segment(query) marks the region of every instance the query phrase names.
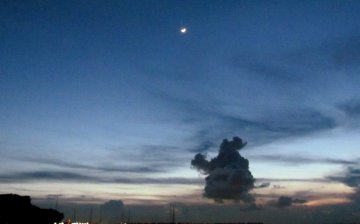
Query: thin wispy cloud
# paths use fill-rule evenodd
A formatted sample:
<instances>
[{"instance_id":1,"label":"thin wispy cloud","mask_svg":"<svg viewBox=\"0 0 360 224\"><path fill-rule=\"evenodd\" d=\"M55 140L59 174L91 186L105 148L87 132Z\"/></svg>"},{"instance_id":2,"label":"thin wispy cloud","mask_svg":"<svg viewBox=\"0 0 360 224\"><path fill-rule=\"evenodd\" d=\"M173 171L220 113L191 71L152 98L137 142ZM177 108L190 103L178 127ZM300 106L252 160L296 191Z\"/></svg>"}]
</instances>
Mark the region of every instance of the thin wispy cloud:
<instances>
[{"instance_id":1,"label":"thin wispy cloud","mask_svg":"<svg viewBox=\"0 0 360 224\"><path fill-rule=\"evenodd\" d=\"M346 115L352 118L354 118L359 119L360 111L360 99L353 99L346 102L343 102L338 105L339 109L343 111Z\"/></svg>"},{"instance_id":2,"label":"thin wispy cloud","mask_svg":"<svg viewBox=\"0 0 360 224\"><path fill-rule=\"evenodd\" d=\"M255 179L257 180L255 181L260 182L271 182L269 183L278 182L303 182L320 183L328 183L332 182L332 181L326 178L269 178L259 177Z\"/></svg>"},{"instance_id":3,"label":"thin wispy cloud","mask_svg":"<svg viewBox=\"0 0 360 224\"><path fill-rule=\"evenodd\" d=\"M257 155L255 156L249 156L250 159L254 160L265 161L271 163L283 163L295 165L302 165L318 163L321 164L332 164L337 165L335 164L344 165L354 165L359 163L359 160L348 160L329 158L319 158L295 156L285 155Z\"/></svg>"},{"instance_id":4,"label":"thin wispy cloud","mask_svg":"<svg viewBox=\"0 0 360 224\"><path fill-rule=\"evenodd\" d=\"M203 183L203 180L196 178L170 178L151 178L123 177L119 177L120 175L112 177L105 177L101 175L87 175L76 172L54 171L33 171L29 172L17 172L6 174L0 175L1 183L34 183L40 181L55 181L59 183L63 182L88 183L95 183L102 184L106 183L129 184L153 184L176 185L197 185Z\"/></svg>"},{"instance_id":5,"label":"thin wispy cloud","mask_svg":"<svg viewBox=\"0 0 360 224\"><path fill-rule=\"evenodd\" d=\"M303 48L295 51L287 55L287 59L295 64L310 68L317 70L325 70L348 69L360 66L360 54L359 52L360 48L359 33L354 33L346 35L341 37L333 39L329 39L325 41L320 44L316 44L309 46Z\"/></svg>"},{"instance_id":6,"label":"thin wispy cloud","mask_svg":"<svg viewBox=\"0 0 360 224\"><path fill-rule=\"evenodd\" d=\"M21 158L17 158L17 160L25 162L30 162L38 164L44 164L56 167L65 167L74 169L89 170L95 171L112 172L137 173L153 173L162 172L164 171L160 168L150 167L144 167L138 166L134 167L128 166L95 166L73 162L66 161L58 159L44 158L28 158L25 157Z\"/></svg>"},{"instance_id":7,"label":"thin wispy cloud","mask_svg":"<svg viewBox=\"0 0 360 224\"><path fill-rule=\"evenodd\" d=\"M0 175L0 179L2 183L21 183L28 182L49 181L59 181L86 182L102 182L102 179L94 176L84 175L78 173L61 171L35 171L31 172L21 172L8 174L4 175Z\"/></svg>"},{"instance_id":8,"label":"thin wispy cloud","mask_svg":"<svg viewBox=\"0 0 360 224\"><path fill-rule=\"evenodd\" d=\"M267 143L288 137L294 137L306 135L321 131L330 130L338 126L336 121L330 114L328 115L314 109L304 108L299 108L291 110L287 109L259 117L250 119L241 114L230 114L222 109L227 105L223 102L216 102L215 100L207 102L200 102L189 99L166 96L165 99L178 110L184 111L181 118L182 122L196 124L197 131L192 139L197 141L196 144L200 145L200 149L206 145L214 146L216 141L223 138L223 136L230 136L239 133L246 133L247 138L251 144L260 144ZM250 111L255 109L249 106ZM194 151L199 150L197 147Z\"/></svg>"}]
</instances>

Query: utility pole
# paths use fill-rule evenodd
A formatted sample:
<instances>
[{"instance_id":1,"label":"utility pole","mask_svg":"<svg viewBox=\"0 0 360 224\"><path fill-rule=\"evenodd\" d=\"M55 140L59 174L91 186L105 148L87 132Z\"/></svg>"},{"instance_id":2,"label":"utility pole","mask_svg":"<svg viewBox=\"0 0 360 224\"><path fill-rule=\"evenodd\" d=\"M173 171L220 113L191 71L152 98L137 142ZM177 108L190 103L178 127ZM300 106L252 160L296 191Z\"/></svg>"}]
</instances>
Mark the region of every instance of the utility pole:
<instances>
[{"instance_id":1,"label":"utility pole","mask_svg":"<svg viewBox=\"0 0 360 224\"><path fill-rule=\"evenodd\" d=\"M58 210L58 201L59 195L54 195L56 196L55 205L55 210Z\"/></svg>"},{"instance_id":2,"label":"utility pole","mask_svg":"<svg viewBox=\"0 0 360 224\"><path fill-rule=\"evenodd\" d=\"M131 211L129 208L128 212L127 223L129 224L131 220Z\"/></svg>"},{"instance_id":3,"label":"utility pole","mask_svg":"<svg viewBox=\"0 0 360 224\"><path fill-rule=\"evenodd\" d=\"M91 224L92 222L92 206L90 209L89 219L89 223Z\"/></svg>"},{"instance_id":4,"label":"utility pole","mask_svg":"<svg viewBox=\"0 0 360 224\"><path fill-rule=\"evenodd\" d=\"M170 204L170 214L169 215L170 223L175 224L175 208L174 204Z\"/></svg>"},{"instance_id":5,"label":"utility pole","mask_svg":"<svg viewBox=\"0 0 360 224\"><path fill-rule=\"evenodd\" d=\"M125 221L125 217L124 210L122 207L121 214L121 222L124 222Z\"/></svg>"},{"instance_id":6,"label":"utility pole","mask_svg":"<svg viewBox=\"0 0 360 224\"><path fill-rule=\"evenodd\" d=\"M175 207L173 203L173 210L172 219L172 223L175 224Z\"/></svg>"},{"instance_id":7,"label":"utility pole","mask_svg":"<svg viewBox=\"0 0 360 224\"><path fill-rule=\"evenodd\" d=\"M100 206L100 214L99 223L102 224L102 208Z\"/></svg>"},{"instance_id":8,"label":"utility pole","mask_svg":"<svg viewBox=\"0 0 360 224\"><path fill-rule=\"evenodd\" d=\"M74 208L73 218L72 221L75 222L76 222L76 208Z\"/></svg>"},{"instance_id":9,"label":"utility pole","mask_svg":"<svg viewBox=\"0 0 360 224\"><path fill-rule=\"evenodd\" d=\"M172 206L173 205L169 204L169 223L171 223L172 217Z\"/></svg>"}]
</instances>

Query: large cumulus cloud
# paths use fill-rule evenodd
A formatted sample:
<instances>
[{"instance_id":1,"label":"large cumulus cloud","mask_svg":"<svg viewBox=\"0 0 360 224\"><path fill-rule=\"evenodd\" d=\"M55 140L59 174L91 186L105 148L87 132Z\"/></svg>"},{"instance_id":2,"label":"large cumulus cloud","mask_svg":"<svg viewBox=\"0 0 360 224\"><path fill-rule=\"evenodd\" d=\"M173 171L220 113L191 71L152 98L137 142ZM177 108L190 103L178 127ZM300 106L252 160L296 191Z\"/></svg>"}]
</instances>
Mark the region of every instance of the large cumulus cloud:
<instances>
[{"instance_id":1,"label":"large cumulus cloud","mask_svg":"<svg viewBox=\"0 0 360 224\"><path fill-rule=\"evenodd\" d=\"M333 181L337 181L342 183L352 188L353 190L353 194L350 195L350 199L355 203L360 204L360 166L358 165L356 166L352 166L348 167L345 173L341 176L330 176L327 178Z\"/></svg>"},{"instance_id":2,"label":"large cumulus cloud","mask_svg":"<svg viewBox=\"0 0 360 224\"><path fill-rule=\"evenodd\" d=\"M224 139L220 146L220 148L217 156L213 158L209 161L206 159L206 155L200 153L196 154L190 164L208 177L205 178L206 184L204 191L204 196L220 202L225 199L247 202L253 202L254 198L249 193L250 190L254 188L254 184L255 180L249 169L249 161L245 158L241 156L239 152L246 144L240 137L234 137L231 141Z\"/></svg>"},{"instance_id":3,"label":"large cumulus cloud","mask_svg":"<svg viewBox=\"0 0 360 224\"><path fill-rule=\"evenodd\" d=\"M110 200L101 205L100 206L103 218L106 222L107 223L115 223L118 221L116 220L121 220L121 218L123 211L124 205L123 201L119 200Z\"/></svg>"}]
</instances>

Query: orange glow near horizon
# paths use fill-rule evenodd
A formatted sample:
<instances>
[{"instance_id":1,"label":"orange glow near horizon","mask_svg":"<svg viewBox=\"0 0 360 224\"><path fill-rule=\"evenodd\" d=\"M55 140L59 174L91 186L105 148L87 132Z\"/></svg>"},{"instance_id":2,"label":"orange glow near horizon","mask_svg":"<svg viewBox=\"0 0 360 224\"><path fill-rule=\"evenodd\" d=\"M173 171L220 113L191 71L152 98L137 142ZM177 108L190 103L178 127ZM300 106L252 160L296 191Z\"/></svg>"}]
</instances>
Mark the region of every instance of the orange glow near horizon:
<instances>
[{"instance_id":1,"label":"orange glow near horizon","mask_svg":"<svg viewBox=\"0 0 360 224\"><path fill-rule=\"evenodd\" d=\"M321 199L310 201L304 204L305 205L307 206L314 207L328 205L346 204L352 202L348 199L344 198L328 198L324 199Z\"/></svg>"}]
</instances>

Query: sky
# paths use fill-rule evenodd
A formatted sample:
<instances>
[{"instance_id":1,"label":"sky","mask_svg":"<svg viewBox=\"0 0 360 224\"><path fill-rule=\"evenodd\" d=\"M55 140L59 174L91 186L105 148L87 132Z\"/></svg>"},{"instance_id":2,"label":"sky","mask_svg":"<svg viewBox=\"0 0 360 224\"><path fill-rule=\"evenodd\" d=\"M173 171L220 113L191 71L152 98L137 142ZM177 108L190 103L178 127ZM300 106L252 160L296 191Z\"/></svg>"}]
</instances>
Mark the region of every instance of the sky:
<instances>
[{"instance_id":1,"label":"sky","mask_svg":"<svg viewBox=\"0 0 360 224\"><path fill-rule=\"evenodd\" d=\"M63 204L102 204L110 200L121 200L125 206L163 206L173 203L190 206L206 206L207 211L248 206L248 202L219 201L205 194L207 170L200 172L190 163L197 153L202 153L207 159L216 158L223 139L241 138L247 145L238 152L248 160L253 184L246 192L253 197L247 216L252 221L258 212L263 213L264 220L273 219L270 211L275 210L280 214L285 209L293 209L291 214L324 210L317 218L323 220L323 214L350 214L350 220L358 218L359 193L360 97L360 3L356 1L153 1L14 1L0 0L0 193L13 193L30 196L41 204L54 205L56 197ZM223 213L224 220L235 220L231 209ZM209 215L204 211L195 220L205 220ZM179 32L182 27L188 28L186 33Z\"/></svg>"}]
</instances>

